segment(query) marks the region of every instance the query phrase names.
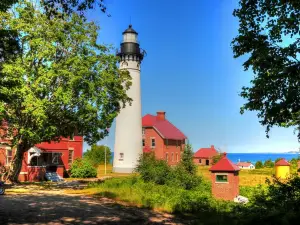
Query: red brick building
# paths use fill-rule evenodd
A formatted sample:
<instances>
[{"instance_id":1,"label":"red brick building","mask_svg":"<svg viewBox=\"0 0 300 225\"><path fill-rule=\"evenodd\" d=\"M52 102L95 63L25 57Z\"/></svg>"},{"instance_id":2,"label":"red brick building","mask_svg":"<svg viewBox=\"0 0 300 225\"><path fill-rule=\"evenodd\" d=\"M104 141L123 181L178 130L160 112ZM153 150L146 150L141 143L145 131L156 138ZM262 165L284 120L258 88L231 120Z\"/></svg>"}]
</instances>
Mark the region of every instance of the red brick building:
<instances>
[{"instance_id":1,"label":"red brick building","mask_svg":"<svg viewBox=\"0 0 300 225\"><path fill-rule=\"evenodd\" d=\"M213 146L212 144L210 148L200 148L194 155L194 162L195 164L204 166L205 165L212 165L212 161L213 157L218 155L219 154L217 150L214 148L214 144Z\"/></svg>"},{"instance_id":2,"label":"red brick building","mask_svg":"<svg viewBox=\"0 0 300 225\"><path fill-rule=\"evenodd\" d=\"M24 153L24 157L21 172L19 178L20 181L36 181L43 180L45 176L45 171L57 172L57 174L63 177L65 172L69 169L70 164L72 163L75 158L82 157L83 149L83 140L82 136L75 136L71 139L66 138L62 138L60 142L53 142L49 143L45 142L32 147L29 151ZM4 166L9 167L14 155L15 150L8 147L0 144L0 165Z\"/></svg>"},{"instance_id":3,"label":"red brick building","mask_svg":"<svg viewBox=\"0 0 300 225\"><path fill-rule=\"evenodd\" d=\"M186 136L177 128L173 124L167 120L165 116L165 112L157 112L156 116L148 114L142 118L143 134L143 148L144 152L154 152L157 159L163 159L167 161L169 165L175 165L179 162L181 158L181 154L184 149L186 140Z\"/></svg>"},{"instance_id":4,"label":"red brick building","mask_svg":"<svg viewBox=\"0 0 300 225\"><path fill-rule=\"evenodd\" d=\"M233 201L235 197L239 196L239 172L240 168L229 160L226 155L226 153L224 153L223 157L214 165L210 168L211 173L212 189L212 193L214 197L218 199L229 200Z\"/></svg>"}]
</instances>

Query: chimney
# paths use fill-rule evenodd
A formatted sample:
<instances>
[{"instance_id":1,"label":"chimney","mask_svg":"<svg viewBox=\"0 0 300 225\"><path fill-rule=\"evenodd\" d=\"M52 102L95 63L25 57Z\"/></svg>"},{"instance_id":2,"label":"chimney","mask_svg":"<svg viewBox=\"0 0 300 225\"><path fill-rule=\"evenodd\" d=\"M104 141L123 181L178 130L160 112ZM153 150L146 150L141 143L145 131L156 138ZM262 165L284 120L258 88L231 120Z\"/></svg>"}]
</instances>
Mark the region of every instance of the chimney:
<instances>
[{"instance_id":1,"label":"chimney","mask_svg":"<svg viewBox=\"0 0 300 225\"><path fill-rule=\"evenodd\" d=\"M165 120L165 112L163 111L158 111L157 114L156 118L158 119L156 120Z\"/></svg>"},{"instance_id":2,"label":"chimney","mask_svg":"<svg viewBox=\"0 0 300 225\"><path fill-rule=\"evenodd\" d=\"M211 149L214 149L214 145L211 145Z\"/></svg>"}]
</instances>

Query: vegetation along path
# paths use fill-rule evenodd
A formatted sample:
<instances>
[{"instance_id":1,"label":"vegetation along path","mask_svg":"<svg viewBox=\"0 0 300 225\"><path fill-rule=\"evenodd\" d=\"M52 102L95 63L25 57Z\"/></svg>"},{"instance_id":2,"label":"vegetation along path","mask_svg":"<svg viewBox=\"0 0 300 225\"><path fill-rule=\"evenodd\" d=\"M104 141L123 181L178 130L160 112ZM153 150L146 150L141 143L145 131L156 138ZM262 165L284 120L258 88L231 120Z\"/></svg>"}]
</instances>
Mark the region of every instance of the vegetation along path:
<instances>
[{"instance_id":1,"label":"vegetation along path","mask_svg":"<svg viewBox=\"0 0 300 225\"><path fill-rule=\"evenodd\" d=\"M67 194L65 191L66 189L62 187L56 188L52 186L42 187L35 185L22 185L19 187L15 187L7 190L7 194L0 197L0 220L2 225L5 224L140 224L189 224L188 222L180 220L174 216L136 207L127 206L106 198L99 198L82 195Z\"/></svg>"}]
</instances>

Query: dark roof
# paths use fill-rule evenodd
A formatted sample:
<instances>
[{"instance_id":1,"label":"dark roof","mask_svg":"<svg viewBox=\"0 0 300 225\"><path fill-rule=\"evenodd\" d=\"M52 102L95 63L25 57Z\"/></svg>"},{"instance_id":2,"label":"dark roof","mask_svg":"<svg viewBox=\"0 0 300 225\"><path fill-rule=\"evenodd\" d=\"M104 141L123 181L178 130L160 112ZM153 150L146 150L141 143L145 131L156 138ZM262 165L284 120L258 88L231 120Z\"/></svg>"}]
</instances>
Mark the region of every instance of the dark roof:
<instances>
[{"instance_id":1,"label":"dark roof","mask_svg":"<svg viewBox=\"0 0 300 225\"><path fill-rule=\"evenodd\" d=\"M217 155L218 155L218 153L216 149L215 149L213 145L209 148L200 148L194 155L195 158L207 158L205 159L211 158Z\"/></svg>"},{"instance_id":2,"label":"dark roof","mask_svg":"<svg viewBox=\"0 0 300 225\"><path fill-rule=\"evenodd\" d=\"M146 114L142 119L142 126L145 127L152 127L159 133L162 138L166 139L179 140L183 140L187 138L183 133L170 122L166 119L162 120L157 119L157 117L149 114Z\"/></svg>"},{"instance_id":3,"label":"dark roof","mask_svg":"<svg viewBox=\"0 0 300 225\"><path fill-rule=\"evenodd\" d=\"M138 34L132 27L131 23L128 28L123 32L123 34L128 33L133 33Z\"/></svg>"},{"instance_id":4,"label":"dark roof","mask_svg":"<svg viewBox=\"0 0 300 225\"><path fill-rule=\"evenodd\" d=\"M210 168L210 171L217 172L225 171L227 172L231 172L238 171L241 169L238 166L233 163L227 158L226 153L224 153L223 157L214 165Z\"/></svg>"},{"instance_id":5,"label":"dark roof","mask_svg":"<svg viewBox=\"0 0 300 225\"><path fill-rule=\"evenodd\" d=\"M280 159L279 161L275 163L275 166L290 166L290 164L284 159Z\"/></svg>"}]
</instances>

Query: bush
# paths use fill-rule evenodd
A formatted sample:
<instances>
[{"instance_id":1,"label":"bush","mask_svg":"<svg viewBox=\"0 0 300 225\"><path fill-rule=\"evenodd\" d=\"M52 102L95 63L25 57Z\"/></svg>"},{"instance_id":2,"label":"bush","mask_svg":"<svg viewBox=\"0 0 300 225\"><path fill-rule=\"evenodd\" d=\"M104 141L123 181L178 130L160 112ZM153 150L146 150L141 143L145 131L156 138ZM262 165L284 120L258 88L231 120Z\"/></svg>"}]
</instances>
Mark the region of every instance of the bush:
<instances>
[{"instance_id":1,"label":"bush","mask_svg":"<svg viewBox=\"0 0 300 225\"><path fill-rule=\"evenodd\" d=\"M78 159L75 159L71 166L70 173L71 173L71 177L76 178L86 178L97 177L97 169L91 165L92 164L88 161L80 158L76 158Z\"/></svg>"},{"instance_id":2,"label":"bush","mask_svg":"<svg viewBox=\"0 0 300 225\"><path fill-rule=\"evenodd\" d=\"M262 161L257 161L255 164L255 168L258 169L259 169L263 168L263 164Z\"/></svg>"},{"instance_id":3,"label":"bush","mask_svg":"<svg viewBox=\"0 0 300 225\"><path fill-rule=\"evenodd\" d=\"M161 160L157 160L153 152L149 153L145 153L140 157L137 168L136 167L136 172L140 173L140 174L142 178L145 182L153 182L157 184L161 184L162 185L166 183L170 175L171 169L166 162L167 161Z\"/></svg>"},{"instance_id":4,"label":"bush","mask_svg":"<svg viewBox=\"0 0 300 225\"><path fill-rule=\"evenodd\" d=\"M169 166L165 160L160 160L156 159L153 152L149 153L145 153L140 157L138 165L136 169L136 172L140 173L142 180L146 182L152 182L156 184L163 185L167 185L188 190L196 188L201 182L202 178L196 175L197 168L194 164L192 160L193 155L190 144L185 149L182 157L180 163L176 167L172 168Z\"/></svg>"},{"instance_id":5,"label":"bush","mask_svg":"<svg viewBox=\"0 0 300 225\"><path fill-rule=\"evenodd\" d=\"M101 145L100 146L96 145L92 145L90 150L88 150L85 152L83 157L88 161L95 167L97 167L101 164L104 164L105 160L105 150L106 152L106 162L109 163L111 159L111 151L109 147Z\"/></svg>"},{"instance_id":6,"label":"bush","mask_svg":"<svg viewBox=\"0 0 300 225\"><path fill-rule=\"evenodd\" d=\"M266 160L264 163L264 167L269 168L273 168L274 166L274 162L270 159Z\"/></svg>"},{"instance_id":7,"label":"bush","mask_svg":"<svg viewBox=\"0 0 300 225\"><path fill-rule=\"evenodd\" d=\"M167 182L167 185L179 188L184 188L182 189L190 190L195 188L201 184L202 178L196 175L193 175L191 174L187 171L185 169L182 165L179 165L175 167L169 175Z\"/></svg>"}]
</instances>

